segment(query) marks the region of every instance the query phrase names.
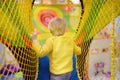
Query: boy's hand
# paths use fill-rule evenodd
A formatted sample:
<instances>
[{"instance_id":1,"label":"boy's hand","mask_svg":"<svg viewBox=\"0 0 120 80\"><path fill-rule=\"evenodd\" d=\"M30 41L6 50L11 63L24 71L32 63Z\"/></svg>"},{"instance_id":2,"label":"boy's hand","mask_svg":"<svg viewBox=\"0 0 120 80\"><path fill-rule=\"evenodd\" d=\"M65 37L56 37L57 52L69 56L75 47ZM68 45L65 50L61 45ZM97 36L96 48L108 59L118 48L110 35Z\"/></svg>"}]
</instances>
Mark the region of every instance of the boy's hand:
<instances>
[{"instance_id":1,"label":"boy's hand","mask_svg":"<svg viewBox=\"0 0 120 80\"><path fill-rule=\"evenodd\" d=\"M32 32L30 36L31 36L32 40L35 41L37 37L37 32Z\"/></svg>"}]
</instances>

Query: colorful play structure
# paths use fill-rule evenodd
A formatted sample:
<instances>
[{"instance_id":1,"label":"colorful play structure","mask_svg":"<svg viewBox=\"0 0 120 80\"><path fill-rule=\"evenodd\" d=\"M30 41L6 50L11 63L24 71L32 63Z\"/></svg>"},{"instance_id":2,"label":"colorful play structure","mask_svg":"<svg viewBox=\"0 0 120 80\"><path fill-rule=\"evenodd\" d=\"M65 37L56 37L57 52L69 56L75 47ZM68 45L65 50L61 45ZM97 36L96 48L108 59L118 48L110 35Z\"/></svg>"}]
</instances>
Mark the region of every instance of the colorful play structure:
<instances>
[{"instance_id":1,"label":"colorful play structure","mask_svg":"<svg viewBox=\"0 0 120 80\"><path fill-rule=\"evenodd\" d=\"M69 80L120 80L120 0L80 0L80 4L73 4L71 0L66 0L65 4L56 3L58 4L33 4L31 3L35 0L0 0L0 80L49 80L49 60L48 56L43 57L38 59L35 52L33 51L31 47L32 45L32 41L30 35L33 31L37 31L37 38L41 45L43 45L46 39L51 36L51 35L47 27L50 20L55 17L58 16L62 18L66 21L67 24L66 35L72 37L75 41L77 45L81 47L82 54L78 56L73 55L73 71L71 75L71 79Z\"/></svg>"}]
</instances>

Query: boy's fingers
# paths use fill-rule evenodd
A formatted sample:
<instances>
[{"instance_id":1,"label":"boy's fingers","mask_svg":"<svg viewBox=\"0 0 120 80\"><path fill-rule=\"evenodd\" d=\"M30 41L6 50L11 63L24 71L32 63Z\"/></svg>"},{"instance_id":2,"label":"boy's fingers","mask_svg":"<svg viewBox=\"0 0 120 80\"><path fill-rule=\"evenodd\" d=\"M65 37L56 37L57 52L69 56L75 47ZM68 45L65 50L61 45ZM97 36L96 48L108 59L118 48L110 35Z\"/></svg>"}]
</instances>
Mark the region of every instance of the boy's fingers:
<instances>
[{"instance_id":1,"label":"boy's fingers","mask_svg":"<svg viewBox=\"0 0 120 80\"><path fill-rule=\"evenodd\" d=\"M29 35L32 37L32 36L36 36L37 34L37 32L33 32Z\"/></svg>"}]
</instances>

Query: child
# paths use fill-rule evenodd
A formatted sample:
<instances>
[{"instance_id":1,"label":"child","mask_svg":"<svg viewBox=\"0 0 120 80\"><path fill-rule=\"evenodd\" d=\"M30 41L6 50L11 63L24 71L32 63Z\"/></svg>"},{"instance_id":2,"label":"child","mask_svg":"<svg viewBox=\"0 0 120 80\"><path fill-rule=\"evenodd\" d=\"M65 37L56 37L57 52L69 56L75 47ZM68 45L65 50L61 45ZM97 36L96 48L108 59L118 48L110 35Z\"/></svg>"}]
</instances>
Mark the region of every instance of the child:
<instances>
[{"instance_id":1,"label":"child","mask_svg":"<svg viewBox=\"0 0 120 80\"><path fill-rule=\"evenodd\" d=\"M48 25L48 29L49 29L53 36L47 39L44 45L41 47L38 42L37 42L35 38L36 38L36 34L32 34L33 44L32 44L33 46L32 47L35 51L37 53L38 57L42 57L48 54L50 61L50 70L51 74L50 76L50 80L68 80L70 79L70 75L72 71L73 67L72 69L72 57L74 52L76 55L80 55L81 51L81 49L75 44L73 39L64 35L65 31L66 24L64 20L60 18L56 17L54 18L50 21Z\"/></svg>"}]
</instances>

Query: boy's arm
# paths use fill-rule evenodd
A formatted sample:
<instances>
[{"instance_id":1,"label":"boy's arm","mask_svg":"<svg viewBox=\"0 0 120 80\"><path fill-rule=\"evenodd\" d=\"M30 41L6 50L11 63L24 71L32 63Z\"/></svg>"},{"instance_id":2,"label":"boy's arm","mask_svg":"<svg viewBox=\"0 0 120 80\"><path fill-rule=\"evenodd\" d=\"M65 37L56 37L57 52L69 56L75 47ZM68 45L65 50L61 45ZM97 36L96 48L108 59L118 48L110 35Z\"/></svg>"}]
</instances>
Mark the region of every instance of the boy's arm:
<instances>
[{"instance_id":1,"label":"boy's arm","mask_svg":"<svg viewBox=\"0 0 120 80\"><path fill-rule=\"evenodd\" d=\"M76 55L80 55L81 53L81 48L79 47L74 43L75 44L74 48L74 52Z\"/></svg>"},{"instance_id":2,"label":"boy's arm","mask_svg":"<svg viewBox=\"0 0 120 80\"><path fill-rule=\"evenodd\" d=\"M32 47L34 51L35 49L35 53L36 52L38 57L42 57L46 55L52 51L52 42L49 38L43 46L39 46L41 45L37 42L33 42Z\"/></svg>"},{"instance_id":3,"label":"boy's arm","mask_svg":"<svg viewBox=\"0 0 120 80\"><path fill-rule=\"evenodd\" d=\"M34 40L32 44L32 48L37 54L38 55L39 54L41 49L41 45L36 41L34 43Z\"/></svg>"}]
</instances>

